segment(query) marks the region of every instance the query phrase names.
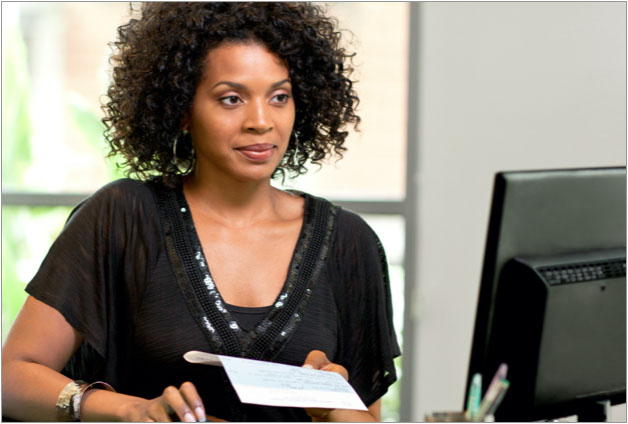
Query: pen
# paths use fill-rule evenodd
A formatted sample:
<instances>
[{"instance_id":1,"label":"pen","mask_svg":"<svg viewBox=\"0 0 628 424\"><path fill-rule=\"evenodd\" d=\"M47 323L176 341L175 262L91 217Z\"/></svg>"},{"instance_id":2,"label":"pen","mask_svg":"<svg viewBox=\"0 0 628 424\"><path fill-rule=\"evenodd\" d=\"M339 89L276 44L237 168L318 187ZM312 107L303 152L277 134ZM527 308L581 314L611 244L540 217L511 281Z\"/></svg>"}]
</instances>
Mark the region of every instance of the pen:
<instances>
[{"instance_id":1,"label":"pen","mask_svg":"<svg viewBox=\"0 0 628 424\"><path fill-rule=\"evenodd\" d=\"M465 416L467 420L472 420L477 413L479 409L481 401L482 379L482 375L479 373L475 373L472 378L467 400Z\"/></svg>"},{"instance_id":2,"label":"pen","mask_svg":"<svg viewBox=\"0 0 628 424\"><path fill-rule=\"evenodd\" d=\"M497 384L498 380L501 379L507 380L506 379L508 368L508 367L506 363L502 363L498 368L494 376L489 385L489 389L493 384ZM488 393L488 388L487 391Z\"/></svg>"},{"instance_id":3,"label":"pen","mask_svg":"<svg viewBox=\"0 0 628 424\"><path fill-rule=\"evenodd\" d=\"M478 411L473 418L474 421L484 421L487 416L494 414L509 387L509 382L504 379L500 378L494 385L492 381L483 400L482 401Z\"/></svg>"}]
</instances>

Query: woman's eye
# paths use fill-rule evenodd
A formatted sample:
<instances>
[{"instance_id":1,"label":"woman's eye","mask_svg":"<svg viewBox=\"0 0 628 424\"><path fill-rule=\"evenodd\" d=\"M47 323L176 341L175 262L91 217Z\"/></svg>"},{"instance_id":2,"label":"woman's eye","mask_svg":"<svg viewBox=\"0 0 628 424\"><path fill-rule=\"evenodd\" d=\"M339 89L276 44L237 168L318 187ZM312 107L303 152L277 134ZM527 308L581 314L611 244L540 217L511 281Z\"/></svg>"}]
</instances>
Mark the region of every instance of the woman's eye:
<instances>
[{"instance_id":1,"label":"woman's eye","mask_svg":"<svg viewBox=\"0 0 628 424\"><path fill-rule=\"evenodd\" d=\"M274 102L283 104L287 102L290 97L288 94L278 94L274 96L273 99Z\"/></svg>"},{"instance_id":2,"label":"woman's eye","mask_svg":"<svg viewBox=\"0 0 628 424\"><path fill-rule=\"evenodd\" d=\"M231 106L239 104L241 101L239 97L237 96L227 96L219 99L219 101L223 104Z\"/></svg>"}]
</instances>

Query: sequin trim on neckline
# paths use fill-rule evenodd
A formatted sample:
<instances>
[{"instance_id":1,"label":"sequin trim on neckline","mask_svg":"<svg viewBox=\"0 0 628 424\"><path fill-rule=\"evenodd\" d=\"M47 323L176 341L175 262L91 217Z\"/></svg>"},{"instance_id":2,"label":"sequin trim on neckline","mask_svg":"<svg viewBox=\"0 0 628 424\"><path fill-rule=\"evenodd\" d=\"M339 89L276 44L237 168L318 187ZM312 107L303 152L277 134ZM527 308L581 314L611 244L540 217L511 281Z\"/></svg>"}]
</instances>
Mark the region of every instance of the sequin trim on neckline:
<instances>
[{"instance_id":1,"label":"sequin trim on neckline","mask_svg":"<svg viewBox=\"0 0 628 424\"><path fill-rule=\"evenodd\" d=\"M173 190L154 180L151 186L159 207L166 245L166 250L180 289L191 313L205 334L213 353L266 360L273 360L293 335L301 321L328 255L338 207L323 199L303 193L295 192L305 198L305 208L302 228L290 264L287 278L271 309L259 325L250 332L242 330L228 310L213 280L180 182Z\"/></svg>"}]
</instances>

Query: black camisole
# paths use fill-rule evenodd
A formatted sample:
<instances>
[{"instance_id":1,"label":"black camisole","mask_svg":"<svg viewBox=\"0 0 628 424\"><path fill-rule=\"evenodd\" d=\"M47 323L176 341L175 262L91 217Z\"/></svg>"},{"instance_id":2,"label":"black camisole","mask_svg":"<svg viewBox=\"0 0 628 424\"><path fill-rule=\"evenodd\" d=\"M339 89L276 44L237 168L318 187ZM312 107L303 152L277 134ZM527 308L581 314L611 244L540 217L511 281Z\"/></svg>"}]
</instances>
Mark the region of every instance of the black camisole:
<instances>
[{"instance_id":1,"label":"black camisole","mask_svg":"<svg viewBox=\"0 0 628 424\"><path fill-rule=\"evenodd\" d=\"M272 305L261 307L245 307L233 305L226 303L225 304L233 318L237 321L238 325L246 331L250 331L259 325L272 309Z\"/></svg>"}]
</instances>

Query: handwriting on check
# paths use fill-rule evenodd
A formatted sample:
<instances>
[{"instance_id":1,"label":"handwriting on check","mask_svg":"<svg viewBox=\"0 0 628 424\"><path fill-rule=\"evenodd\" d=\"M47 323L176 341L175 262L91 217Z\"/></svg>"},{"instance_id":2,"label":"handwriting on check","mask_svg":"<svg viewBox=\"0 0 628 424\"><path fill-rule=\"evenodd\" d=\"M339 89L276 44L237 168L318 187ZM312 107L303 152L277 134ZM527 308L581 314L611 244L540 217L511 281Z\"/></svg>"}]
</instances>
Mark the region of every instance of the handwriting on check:
<instances>
[{"instance_id":1,"label":"handwriting on check","mask_svg":"<svg viewBox=\"0 0 628 424\"><path fill-rule=\"evenodd\" d=\"M335 373L295 367L287 367L281 364L265 363L263 370L255 366L257 364L239 360L239 358L230 358L222 357L223 364L227 366L228 362L237 362L237 366L229 367L229 375L234 383L250 386L261 386L269 388L303 390L313 390L342 393L351 393L351 389L340 375Z\"/></svg>"}]
</instances>

